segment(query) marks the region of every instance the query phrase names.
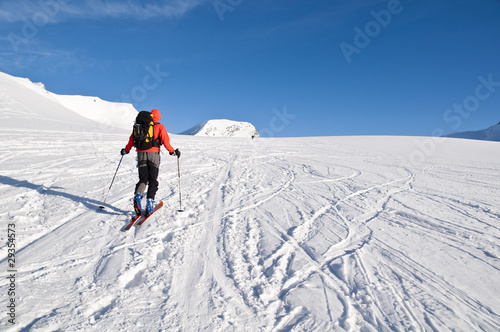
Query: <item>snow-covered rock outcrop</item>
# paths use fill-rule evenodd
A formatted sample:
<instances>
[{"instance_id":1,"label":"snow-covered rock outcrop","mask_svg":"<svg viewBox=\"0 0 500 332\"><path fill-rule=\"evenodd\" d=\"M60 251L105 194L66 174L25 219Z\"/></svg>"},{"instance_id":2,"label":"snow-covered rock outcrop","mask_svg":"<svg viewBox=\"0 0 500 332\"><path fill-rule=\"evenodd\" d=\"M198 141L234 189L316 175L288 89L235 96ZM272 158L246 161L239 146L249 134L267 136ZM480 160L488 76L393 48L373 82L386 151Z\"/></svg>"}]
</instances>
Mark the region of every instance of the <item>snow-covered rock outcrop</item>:
<instances>
[{"instance_id":1,"label":"snow-covered rock outcrop","mask_svg":"<svg viewBox=\"0 0 500 332\"><path fill-rule=\"evenodd\" d=\"M201 136L220 137L244 137L255 138L260 136L255 127L251 124L247 122L240 122L228 120L210 120L194 126L194 127L179 134L184 135Z\"/></svg>"}]
</instances>

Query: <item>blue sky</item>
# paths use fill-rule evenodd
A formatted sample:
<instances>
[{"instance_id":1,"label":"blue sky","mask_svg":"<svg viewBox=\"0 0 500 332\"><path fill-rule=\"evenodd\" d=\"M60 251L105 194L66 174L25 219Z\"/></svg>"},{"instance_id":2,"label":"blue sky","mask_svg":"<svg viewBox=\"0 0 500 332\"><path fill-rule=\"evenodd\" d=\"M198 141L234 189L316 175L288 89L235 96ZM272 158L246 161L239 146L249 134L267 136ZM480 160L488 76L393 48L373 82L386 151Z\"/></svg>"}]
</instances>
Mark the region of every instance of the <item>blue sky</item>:
<instances>
[{"instance_id":1,"label":"blue sky","mask_svg":"<svg viewBox=\"0 0 500 332\"><path fill-rule=\"evenodd\" d=\"M138 110L159 108L163 116L162 122L171 133L178 133L206 120L223 118L250 122L268 136L407 135L429 136L438 133L483 129L500 122L500 0L337 0L280 0L205 0L169 1L69 0L9 1L0 1L0 71L45 83L48 90L60 94L75 94L95 96L111 101L130 101Z\"/></svg>"}]
</instances>

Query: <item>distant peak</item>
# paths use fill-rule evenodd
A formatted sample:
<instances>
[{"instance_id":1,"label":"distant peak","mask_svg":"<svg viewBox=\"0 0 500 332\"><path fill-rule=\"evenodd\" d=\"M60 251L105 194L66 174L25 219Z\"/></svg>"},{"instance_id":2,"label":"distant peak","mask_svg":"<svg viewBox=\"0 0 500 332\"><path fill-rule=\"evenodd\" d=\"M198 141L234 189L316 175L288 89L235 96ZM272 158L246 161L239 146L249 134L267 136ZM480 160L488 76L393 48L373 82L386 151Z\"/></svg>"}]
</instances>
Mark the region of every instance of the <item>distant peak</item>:
<instances>
[{"instance_id":1,"label":"distant peak","mask_svg":"<svg viewBox=\"0 0 500 332\"><path fill-rule=\"evenodd\" d=\"M459 132L448 135L445 137L472 139L479 140L496 141L500 141L500 122L496 125L494 125L486 129L474 131Z\"/></svg>"},{"instance_id":2,"label":"distant peak","mask_svg":"<svg viewBox=\"0 0 500 332\"><path fill-rule=\"evenodd\" d=\"M202 136L213 137L242 137L255 138L260 136L255 127L251 124L247 122L241 122L223 119L216 119L214 120L209 120L201 123L179 134L182 135Z\"/></svg>"}]
</instances>

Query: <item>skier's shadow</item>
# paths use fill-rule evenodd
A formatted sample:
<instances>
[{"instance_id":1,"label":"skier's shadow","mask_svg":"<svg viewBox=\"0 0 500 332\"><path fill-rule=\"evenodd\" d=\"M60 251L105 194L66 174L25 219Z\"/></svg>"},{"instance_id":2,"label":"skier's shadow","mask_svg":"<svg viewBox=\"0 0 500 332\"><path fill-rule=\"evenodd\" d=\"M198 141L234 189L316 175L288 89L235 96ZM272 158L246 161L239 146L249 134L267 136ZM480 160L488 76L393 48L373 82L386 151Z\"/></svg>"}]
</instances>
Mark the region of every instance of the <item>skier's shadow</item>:
<instances>
[{"instance_id":1,"label":"skier's shadow","mask_svg":"<svg viewBox=\"0 0 500 332\"><path fill-rule=\"evenodd\" d=\"M85 197L78 196L62 191L54 190L57 189L64 189L60 187L51 187L47 188L46 186L34 184L26 180L19 180L6 176L0 175L0 183L3 184L15 187L25 188L36 191L41 194L57 196L71 200L75 202L80 203L90 210L95 210L95 211L112 215L121 215L127 213L127 211L122 210L108 204L104 204L96 200ZM115 212L109 212L105 210L99 209L100 205L110 209Z\"/></svg>"}]
</instances>

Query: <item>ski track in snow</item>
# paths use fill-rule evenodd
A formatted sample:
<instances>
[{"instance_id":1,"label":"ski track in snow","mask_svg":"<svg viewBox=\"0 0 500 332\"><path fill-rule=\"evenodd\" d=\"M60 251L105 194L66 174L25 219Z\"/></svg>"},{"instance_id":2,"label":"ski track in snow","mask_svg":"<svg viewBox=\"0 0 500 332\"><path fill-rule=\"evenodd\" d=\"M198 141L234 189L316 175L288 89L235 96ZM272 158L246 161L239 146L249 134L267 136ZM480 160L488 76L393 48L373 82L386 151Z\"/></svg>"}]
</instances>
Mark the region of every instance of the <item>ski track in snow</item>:
<instances>
[{"instance_id":1,"label":"ski track in snow","mask_svg":"<svg viewBox=\"0 0 500 332\"><path fill-rule=\"evenodd\" d=\"M425 167L413 167L406 159L411 138L401 150L386 148L388 140L372 138L218 139L172 136L172 144L182 150L181 169L184 212L179 214L176 160L163 153L158 196L166 205L141 227L119 232L132 215L132 195L137 176L133 154L125 156L103 212L96 211L107 191L127 136L112 134L97 137L93 133L29 132L12 131L0 134L3 140L0 181L3 220L16 223L18 274L18 324L12 329L3 318L0 329L8 331L396 331L408 330L419 331L495 331L500 329L500 230L498 145L491 145L492 158L466 163L467 159L432 158ZM6 234L2 235L1 263L6 266ZM0 293L7 294L5 283L0 284ZM454 149L458 141L448 141Z\"/></svg>"}]
</instances>

